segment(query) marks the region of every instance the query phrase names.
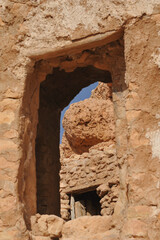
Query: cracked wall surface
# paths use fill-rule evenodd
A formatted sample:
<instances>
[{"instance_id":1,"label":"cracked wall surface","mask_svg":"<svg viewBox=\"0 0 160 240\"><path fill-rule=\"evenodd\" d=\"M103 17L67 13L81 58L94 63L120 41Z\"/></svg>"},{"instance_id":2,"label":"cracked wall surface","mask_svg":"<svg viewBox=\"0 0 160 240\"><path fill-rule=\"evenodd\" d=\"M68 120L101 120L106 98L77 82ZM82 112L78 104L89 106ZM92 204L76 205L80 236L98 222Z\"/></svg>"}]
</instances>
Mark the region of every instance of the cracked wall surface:
<instances>
[{"instance_id":1,"label":"cracked wall surface","mask_svg":"<svg viewBox=\"0 0 160 240\"><path fill-rule=\"evenodd\" d=\"M72 71L68 62L70 57L87 50L106 45L124 37L124 47L114 48L110 45L111 56L109 53L107 60L107 70L112 74L113 88L112 93L115 117L115 141L117 162L119 167L119 196L115 206L114 217L103 216L106 221L95 218L87 219L90 223L87 227L89 233L86 237L94 236L101 240L108 235L108 239L131 240L135 239L160 240L160 198L159 183L160 179L159 172L159 120L160 70L159 66L160 30L160 5L159 0L121 1L115 0L109 1L94 1L90 0L84 1L79 0L75 1L61 1L41 0L37 1L9 0L0 0L0 7L0 93L0 208L0 239L9 240L29 240L31 227L30 216L37 214L36 203L36 173L35 142L37 130L39 101L39 91L40 83L45 80L47 75L52 73L53 68L59 67L68 71ZM62 239L77 239L77 233L81 239L86 232L83 232L86 220L80 218L66 223L61 231ZM103 69L104 64L99 59L90 65ZM33 239L50 239L44 235L40 237L34 235ZM94 231L100 221L102 221L102 228ZM76 231L80 228L80 234Z\"/></svg>"}]
</instances>

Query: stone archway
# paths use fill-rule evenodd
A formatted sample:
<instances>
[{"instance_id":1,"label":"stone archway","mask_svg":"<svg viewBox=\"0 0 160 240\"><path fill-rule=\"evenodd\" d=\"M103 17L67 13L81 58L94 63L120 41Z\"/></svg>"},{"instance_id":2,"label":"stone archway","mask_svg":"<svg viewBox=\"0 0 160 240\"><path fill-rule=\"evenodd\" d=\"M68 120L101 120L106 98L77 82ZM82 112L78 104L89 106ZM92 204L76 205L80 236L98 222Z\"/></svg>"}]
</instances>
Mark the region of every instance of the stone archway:
<instances>
[{"instance_id":1,"label":"stone archway","mask_svg":"<svg viewBox=\"0 0 160 240\"><path fill-rule=\"evenodd\" d=\"M59 70L58 68L54 69L52 74L47 75L46 80L41 83L40 88L40 95L39 116L37 133L36 142L36 158L37 180L37 212L41 214L51 214L60 215L59 175L60 167L59 139L60 129L60 114L64 107L66 107L69 103L82 88L98 80L104 82L111 82L111 77L108 71L104 71L90 66L87 67L77 68L72 72L67 73L63 70Z\"/></svg>"},{"instance_id":2,"label":"stone archway","mask_svg":"<svg viewBox=\"0 0 160 240\"><path fill-rule=\"evenodd\" d=\"M24 99L24 105L23 109L27 128L26 135L25 153L28 160L28 165L22 161L19 174L21 179L19 183L20 199L24 204L24 214L29 230L30 228L30 216L35 215L37 212L42 214L53 214L60 215L59 175L60 164L59 163L59 130L60 112L82 88L98 80L105 83L113 81L113 102L114 100L114 92L121 92L125 88L124 79L124 67L123 44L123 40L121 39L106 45L91 49L84 50L84 52L62 56L52 59L36 62L34 74L28 77L28 81L26 87L26 93ZM30 113L24 111L28 108L28 104L30 107ZM122 109L122 102L119 103ZM38 105L39 107L39 115L38 112Z\"/></svg>"},{"instance_id":3,"label":"stone archway","mask_svg":"<svg viewBox=\"0 0 160 240\"><path fill-rule=\"evenodd\" d=\"M0 239L29 240L30 216L37 214L36 199L36 171L35 144L38 120L39 92L40 83L45 80L47 75L52 73L53 68L60 68L66 71L73 71L75 66L83 67L84 60L89 66L87 56L97 48L108 44L107 70L111 71L113 82L113 98L116 120L116 154L120 170L120 195L116 207L115 222L118 239L142 238L155 240L160 239L159 202L160 195L159 186L160 177L159 173L160 165L159 143L160 135L159 126L160 86L159 82L160 74L159 52L160 34L159 0L148 1L106 1L100 0L95 5L93 0L81 1L53 1L49 0L23 1L2 0L0 4L1 11L0 16L1 41L0 46L1 53L0 76L1 81L0 90L0 117L1 131L0 150L1 154L0 161ZM96 61L92 61L91 65L104 70L103 53ZM105 232L108 223L100 217L92 229L94 233L95 226L101 226ZM78 224L68 235L77 239ZM124 49L123 40L118 42L118 47L114 47L115 41L123 35L124 28ZM89 230L84 231L80 227L79 238L83 239L83 235ZM73 59L79 53L78 61ZM72 59L73 64L71 70L69 67ZM81 226L85 227L85 220ZM33 235L33 239L40 238ZM44 236L39 239L49 238ZM112 235L112 239L117 237Z\"/></svg>"}]
</instances>

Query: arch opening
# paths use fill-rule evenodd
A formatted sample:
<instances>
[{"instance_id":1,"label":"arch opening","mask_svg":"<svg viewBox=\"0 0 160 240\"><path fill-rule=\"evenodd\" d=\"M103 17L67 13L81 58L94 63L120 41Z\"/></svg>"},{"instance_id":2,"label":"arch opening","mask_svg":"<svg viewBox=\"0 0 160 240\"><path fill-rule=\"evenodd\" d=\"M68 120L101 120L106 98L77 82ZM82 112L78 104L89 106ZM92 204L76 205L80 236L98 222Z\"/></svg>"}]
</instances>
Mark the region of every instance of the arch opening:
<instances>
[{"instance_id":1,"label":"arch opening","mask_svg":"<svg viewBox=\"0 0 160 240\"><path fill-rule=\"evenodd\" d=\"M60 115L63 108L67 106L72 99L79 93L81 89L95 82L99 81L105 83L112 82L111 78L111 74L107 71L98 69L92 66L85 67L81 67L77 68L72 72L66 72L58 68L54 68L52 74L47 75L46 79L41 83L40 88L40 101L38 115L38 121L36 143L36 164L37 186L37 212L41 214L54 214L60 217L60 186L59 188L60 180L59 176L60 166L59 137L60 131Z\"/></svg>"},{"instance_id":2,"label":"arch opening","mask_svg":"<svg viewBox=\"0 0 160 240\"><path fill-rule=\"evenodd\" d=\"M67 195L72 194L81 194L81 189L84 192L95 190L100 184L104 183L104 180L90 188L90 186L80 187L80 189L68 189L68 184L64 193L60 187L60 178L59 174L60 166L59 135L60 116L63 108L68 105L74 96L83 88L97 81L104 83L111 83L113 78L112 88L113 90L113 102L116 120L119 113L119 109L124 108L123 101L123 93L126 89L126 85L124 81L125 66L124 55L123 38L105 45L91 49L87 49L80 53L65 55L46 60L42 60L35 62L34 69L30 69L27 76L21 111L21 120L22 154L18 176L18 194L27 228L31 230L31 217L37 213L46 214L55 214L60 216L60 207L63 211L63 200L68 201ZM114 206L116 202L113 195L114 187L118 184L117 179L105 180L109 186L109 191L105 190L109 197L108 204L112 201ZM80 152L75 151L75 153L85 158L85 153L91 152L93 157L95 149L90 147ZM118 171L117 154L109 152L109 157L115 155L114 161L116 164L116 171ZM103 198L103 193L104 189L96 189L99 196ZM112 213L113 207L110 209L106 209L103 215ZM64 216L61 211L61 218L68 220L70 216ZM104 163L105 172L110 171ZM100 159L99 153L95 158ZM121 133L116 131L116 136ZM102 203L106 208L109 206Z\"/></svg>"}]
</instances>

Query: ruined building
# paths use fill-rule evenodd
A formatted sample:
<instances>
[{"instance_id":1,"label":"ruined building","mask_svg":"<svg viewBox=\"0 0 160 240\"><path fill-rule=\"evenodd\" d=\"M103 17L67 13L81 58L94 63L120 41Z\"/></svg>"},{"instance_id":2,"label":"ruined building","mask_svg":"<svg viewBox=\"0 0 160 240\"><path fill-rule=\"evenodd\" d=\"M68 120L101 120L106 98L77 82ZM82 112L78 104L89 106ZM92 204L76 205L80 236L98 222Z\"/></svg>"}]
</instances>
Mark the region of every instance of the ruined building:
<instances>
[{"instance_id":1,"label":"ruined building","mask_svg":"<svg viewBox=\"0 0 160 240\"><path fill-rule=\"evenodd\" d=\"M88 216L97 215L113 215L115 204L118 198L119 177L118 164L116 159L115 146L115 127L113 103L111 97L111 88L105 83L100 83L98 87L93 91L91 98L78 103L73 104L67 112L64 119L63 124L65 128L65 133L63 137L63 143L61 147L61 169L60 173L61 179L60 183L61 203L61 216L66 220L73 219L81 216L90 215Z\"/></svg>"},{"instance_id":2,"label":"ruined building","mask_svg":"<svg viewBox=\"0 0 160 240\"><path fill-rule=\"evenodd\" d=\"M0 156L0 240L51 240L55 239L66 240L160 240L160 0L113 0L109 1L99 0L0 0ZM98 86L92 93L90 98L78 103L73 104L66 113L63 122L65 131L61 146L59 146L60 118L61 112L83 88L95 82L99 82Z\"/></svg>"}]
</instances>

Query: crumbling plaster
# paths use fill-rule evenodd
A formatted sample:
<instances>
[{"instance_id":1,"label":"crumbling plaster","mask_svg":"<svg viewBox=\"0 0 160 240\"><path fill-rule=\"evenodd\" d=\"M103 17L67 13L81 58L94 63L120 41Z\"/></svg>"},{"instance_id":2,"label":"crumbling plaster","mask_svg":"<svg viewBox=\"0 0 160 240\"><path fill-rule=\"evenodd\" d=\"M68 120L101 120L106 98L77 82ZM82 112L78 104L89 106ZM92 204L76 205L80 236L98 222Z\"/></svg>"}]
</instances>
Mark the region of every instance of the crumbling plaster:
<instances>
[{"instance_id":1,"label":"crumbling plaster","mask_svg":"<svg viewBox=\"0 0 160 240\"><path fill-rule=\"evenodd\" d=\"M39 64L35 61L51 58L75 52L80 52L84 49L102 45L117 39L124 33L126 70L125 75L125 80L128 90L121 87L121 93L118 89L113 96L115 106L117 134L116 138L117 144L117 155L120 164L124 163L120 171L121 190L116 212L117 218L121 223L118 227L121 233L120 240L138 238L159 240L160 235L159 228L160 223L159 206L160 192L158 187L159 175L159 155L154 154L155 145L156 141L149 140L150 133L159 131L158 120L155 115L160 112L159 93L160 89L159 80L160 76L159 69L159 56L158 52L160 40L159 32L160 28L160 5L159 0L123 1L66 1L23 1L0 0L0 52L1 56L0 63L0 109L1 113L0 164L0 239L29 240L28 233L23 216L23 205L18 191L18 187L24 176L21 168L22 158L29 160L25 162L25 168L35 151L31 146L34 142L34 131L36 131L37 116L34 109L38 109L38 97L37 81L43 81L46 75L51 72L52 66L45 65L38 69ZM26 87L31 90L24 106L24 98ZM24 154L24 145L27 150ZM31 124L34 118L34 126ZM135 230L137 226L139 230Z\"/></svg>"}]
</instances>

